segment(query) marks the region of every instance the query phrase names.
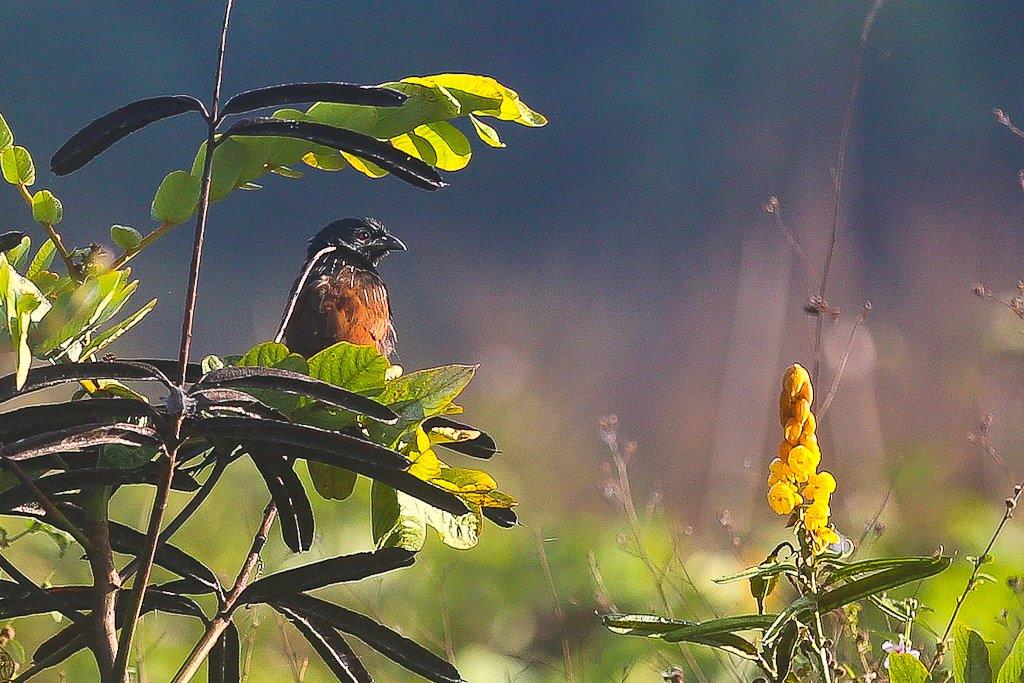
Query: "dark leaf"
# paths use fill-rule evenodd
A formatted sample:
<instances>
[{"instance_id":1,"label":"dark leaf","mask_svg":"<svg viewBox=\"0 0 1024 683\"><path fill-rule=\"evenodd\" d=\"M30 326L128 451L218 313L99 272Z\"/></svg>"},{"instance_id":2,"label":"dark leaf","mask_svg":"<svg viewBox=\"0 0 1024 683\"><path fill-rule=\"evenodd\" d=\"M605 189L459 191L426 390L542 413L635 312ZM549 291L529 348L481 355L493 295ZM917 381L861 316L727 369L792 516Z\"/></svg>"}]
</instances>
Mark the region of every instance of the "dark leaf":
<instances>
[{"instance_id":1,"label":"dark leaf","mask_svg":"<svg viewBox=\"0 0 1024 683\"><path fill-rule=\"evenodd\" d=\"M186 579L204 587L206 592L220 593L221 589L218 579L212 571L198 560L177 547L168 543L162 543L157 551L155 560L156 564ZM110 521L110 539L112 547L117 552L139 556L146 550L146 535L126 525ZM172 588L168 593L178 593Z\"/></svg>"},{"instance_id":2,"label":"dark leaf","mask_svg":"<svg viewBox=\"0 0 1024 683\"><path fill-rule=\"evenodd\" d=\"M34 405L4 413L3 421L0 425L0 443L8 444L17 440L74 428L79 428L89 425L96 427L138 418L155 418L158 414L149 404L130 399L108 399L69 401L61 403Z\"/></svg>"},{"instance_id":3,"label":"dark leaf","mask_svg":"<svg viewBox=\"0 0 1024 683\"><path fill-rule=\"evenodd\" d=\"M279 598L337 583L355 581L411 565L415 562L414 552L398 548L383 548L374 552L364 552L327 559L273 574L254 582L240 595L239 604L248 604L272 601Z\"/></svg>"},{"instance_id":4,"label":"dark leaf","mask_svg":"<svg viewBox=\"0 0 1024 683\"><path fill-rule=\"evenodd\" d=\"M288 547L295 553L309 550L312 544L314 531L314 520L312 508L303 486L288 460L256 444L243 444L248 452L260 451L260 457L253 458L253 462L266 482L272 498L277 506L283 539Z\"/></svg>"},{"instance_id":5,"label":"dark leaf","mask_svg":"<svg viewBox=\"0 0 1024 683\"><path fill-rule=\"evenodd\" d=\"M23 460L61 453L74 452L100 445L140 446L146 444L158 443L160 439L154 429L127 423L97 426L88 425L46 433L17 440L0 449L0 459Z\"/></svg>"},{"instance_id":6,"label":"dark leaf","mask_svg":"<svg viewBox=\"0 0 1024 683\"><path fill-rule=\"evenodd\" d=\"M156 462L132 469L112 468L90 468L52 474L36 480L35 484L42 492L52 496L100 486L115 486L137 484L156 484L160 476ZM34 495L22 483L0 493L0 510L10 510L35 500ZM172 481L172 488L181 491L196 491L200 486L195 480L181 472L176 472Z\"/></svg>"},{"instance_id":7,"label":"dark leaf","mask_svg":"<svg viewBox=\"0 0 1024 683\"><path fill-rule=\"evenodd\" d=\"M177 362L160 359L148 359L146 360L86 362L84 363L65 363L34 368L30 370L26 383L21 392L16 389L16 377L12 374L0 378L0 403L21 395L54 386L92 379L105 379L165 382L167 374L177 375ZM200 364L189 364L189 381L194 381L201 373Z\"/></svg>"},{"instance_id":8,"label":"dark leaf","mask_svg":"<svg viewBox=\"0 0 1024 683\"><path fill-rule=\"evenodd\" d=\"M242 92L229 99L220 113L226 115L247 112L266 107L321 101L325 102L382 107L398 107L407 99L406 95L395 90L379 87L336 82L317 82L313 83L295 83L272 86Z\"/></svg>"},{"instance_id":9,"label":"dark leaf","mask_svg":"<svg viewBox=\"0 0 1024 683\"><path fill-rule=\"evenodd\" d=\"M421 427L428 432L434 428L448 428L460 430L470 430L479 431L480 435L476 438L464 441L437 444L441 447L473 457L481 459L489 459L499 452L494 439L488 434L469 425L455 421L443 416L437 416L426 419Z\"/></svg>"},{"instance_id":10,"label":"dark leaf","mask_svg":"<svg viewBox=\"0 0 1024 683\"><path fill-rule=\"evenodd\" d=\"M459 683L462 679L454 666L413 641L366 616L308 595L297 595L276 602L274 606L281 605L305 616L312 616L345 633L355 636L377 651L409 670L429 680L439 683Z\"/></svg>"},{"instance_id":11,"label":"dark leaf","mask_svg":"<svg viewBox=\"0 0 1024 683\"><path fill-rule=\"evenodd\" d=\"M13 592L0 598L0 612L4 619L8 619L37 614L43 614L55 611L54 600L69 610L91 610L90 600L91 590L89 586L70 586L55 588L41 589L34 591L19 586L20 592ZM45 591L48 598L43 599L36 593Z\"/></svg>"},{"instance_id":12,"label":"dark leaf","mask_svg":"<svg viewBox=\"0 0 1024 683\"><path fill-rule=\"evenodd\" d=\"M55 175L66 175L80 168L114 144L134 132L154 122L190 111L197 111L207 116L203 103L190 96L178 95L149 98L131 103L100 117L72 136L52 157L50 166Z\"/></svg>"},{"instance_id":13,"label":"dark leaf","mask_svg":"<svg viewBox=\"0 0 1024 683\"><path fill-rule=\"evenodd\" d=\"M204 389L191 392L190 396L197 401L197 407L201 410L230 414L259 419L268 419L282 421L288 421L288 417L276 409L267 405L250 394L232 389Z\"/></svg>"},{"instance_id":14,"label":"dark leaf","mask_svg":"<svg viewBox=\"0 0 1024 683\"><path fill-rule=\"evenodd\" d=\"M200 379L195 387L204 389L221 387L242 388L277 391L303 396L340 408L355 412L389 424L395 423L398 418L394 411L380 403L356 393L299 373L277 368L247 367L226 367L208 373Z\"/></svg>"},{"instance_id":15,"label":"dark leaf","mask_svg":"<svg viewBox=\"0 0 1024 683\"><path fill-rule=\"evenodd\" d=\"M240 683L240 641L238 631L234 623L229 622L227 628L217 640L210 652L208 662L209 671L208 676L209 683Z\"/></svg>"},{"instance_id":16,"label":"dark leaf","mask_svg":"<svg viewBox=\"0 0 1024 683\"><path fill-rule=\"evenodd\" d=\"M276 609L289 619L296 628L310 644L338 680L354 683L372 683L373 679L340 634L328 624L319 619L302 615L287 607L274 605Z\"/></svg>"},{"instance_id":17,"label":"dark leaf","mask_svg":"<svg viewBox=\"0 0 1024 683\"><path fill-rule=\"evenodd\" d=\"M405 471L384 468L329 451L317 451L304 446L304 451L297 456L310 461L319 462L338 467L366 476L410 495L434 507L457 516L466 514L469 510L459 498L442 489L412 475Z\"/></svg>"},{"instance_id":18,"label":"dark leaf","mask_svg":"<svg viewBox=\"0 0 1024 683\"><path fill-rule=\"evenodd\" d=\"M789 675L798 640L799 630L799 622L790 619L783 628L774 646L774 657L776 669L776 683L782 683Z\"/></svg>"},{"instance_id":19,"label":"dark leaf","mask_svg":"<svg viewBox=\"0 0 1024 683\"><path fill-rule=\"evenodd\" d=\"M189 435L214 439L269 442L297 449L297 456L304 457L305 451L329 453L347 461L355 460L382 469L401 470L407 468L411 462L401 454L361 438L300 424L272 420L230 416L217 416L197 419L189 422Z\"/></svg>"},{"instance_id":20,"label":"dark leaf","mask_svg":"<svg viewBox=\"0 0 1024 683\"><path fill-rule=\"evenodd\" d=\"M504 528L510 528L518 525L518 517L515 511L510 508L483 508L482 512L485 517L497 525Z\"/></svg>"},{"instance_id":21,"label":"dark leaf","mask_svg":"<svg viewBox=\"0 0 1024 683\"><path fill-rule=\"evenodd\" d=\"M436 190L447 186L434 168L422 161L386 143L371 137L340 128L320 123L264 118L241 120L231 126L223 135L276 136L301 139L349 153L372 162L408 183L425 190Z\"/></svg>"},{"instance_id":22,"label":"dark leaf","mask_svg":"<svg viewBox=\"0 0 1024 683\"><path fill-rule=\"evenodd\" d=\"M20 244L22 240L26 235L25 233L17 231L9 231L0 234L0 251L5 252L12 249Z\"/></svg>"}]
</instances>

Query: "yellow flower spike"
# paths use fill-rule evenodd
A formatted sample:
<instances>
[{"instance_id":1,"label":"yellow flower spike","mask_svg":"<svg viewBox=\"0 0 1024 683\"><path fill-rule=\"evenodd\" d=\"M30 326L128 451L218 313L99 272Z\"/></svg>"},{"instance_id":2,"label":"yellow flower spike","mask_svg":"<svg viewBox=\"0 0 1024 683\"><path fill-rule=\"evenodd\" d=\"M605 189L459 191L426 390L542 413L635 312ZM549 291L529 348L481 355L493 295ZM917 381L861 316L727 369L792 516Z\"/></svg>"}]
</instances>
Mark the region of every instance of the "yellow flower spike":
<instances>
[{"instance_id":1,"label":"yellow flower spike","mask_svg":"<svg viewBox=\"0 0 1024 683\"><path fill-rule=\"evenodd\" d=\"M790 515L797 506L803 502L795 486L791 483L784 481L779 481L773 485L769 491L767 496L770 507L779 515Z\"/></svg>"},{"instance_id":2,"label":"yellow flower spike","mask_svg":"<svg viewBox=\"0 0 1024 683\"><path fill-rule=\"evenodd\" d=\"M796 445L800 438L804 425L796 420L795 418L790 418L785 426L785 439L791 444Z\"/></svg>"},{"instance_id":3,"label":"yellow flower spike","mask_svg":"<svg viewBox=\"0 0 1024 683\"><path fill-rule=\"evenodd\" d=\"M809 380L807 383L803 385L796 395L796 398L806 400L809 405L813 402L813 389Z\"/></svg>"},{"instance_id":4,"label":"yellow flower spike","mask_svg":"<svg viewBox=\"0 0 1024 683\"><path fill-rule=\"evenodd\" d=\"M788 455L793 446L787 441L783 439L780 444L778 450L778 459L785 461L788 459Z\"/></svg>"},{"instance_id":5,"label":"yellow flower spike","mask_svg":"<svg viewBox=\"0 0 1024 683\"><path fill-rule=\"evenodd\" d=\"M837 484L833 475L825 470L819 473L810 475L807 483L802 492L803 496L816 502L820 500L828 501L830 496L836 489Z\"/></svg>"},{"instance_id":6,"label":"yellow flower spike","mask_svg":"<svg viewBox=\"0 0 1024 683\"><path fill-rule=\"evenodd\" d=\"M817 554L823 551L829 546L839 543L841 539L837 532L832 528L827 526L813 531L814 550Z\"/></svg>"},{"instance_id":7,"label":"yellow flower spike","mask_svg":"<svg viewBox=\"0 0 1024 683\"><path fill-rule=\"evenodd\" d=\"M816 420L812 412L808 412L805 420L802 424L802 429L801 436L811 436L815 434L816 430Z\"/></svg>"},{"instance_id":8,"label":"yellow flower spike","mask_svg":"<svg viewBox=\"0 0 1024 683\"><path fill-rule=\"evenodd\" d=\"M787 463L782 460L777 458L770 465L770 474L768 480L768 485L773 485L778 482L787 481L794 477L794 473Z\"/></svg>"},{"instance_id":9,"label":"yellow flower spike","mask_svg":"<svg viewBox=\"0 0 1024 683\"><path fill-rule=\"evenodd\" d=\"M810 449L805 446L798 446L791 449L788 456L787 463L793 472L797 480L801 482L807 481L811 475L815 473L817 466L820 462L821 456L819 451Z\"/></svg>"},{"instance_id":10,"label":"yellow flower spike","mask_svg":"<svg viewBox=\"0 0 1024 683\"><path fill-rule=\"evenodd\" d=\"M783 380L783 386L788 392L791 398L795 398L805 385L809 385L811 380L808 372L799 364L793 364L786 370Z\"/></svg>"},{"instance_id":11,"label":"yellow flower spike","mask_svg":"<svg viewBox=\"0 0 1024 683\"><path fill-rule=\"evenodd\" d=\"M830 509L828 505L816 501L806 507L804 513L804 525L807 530L812 531L818 530L827 527L830 515Z\"/></svg>"},{"instance_id":12,"label":"yellow flower spike","mask_svg":"<svg viewBox=\"0 0 1024 683\"><path fill-rule=\"evenodd\" d=\"M810 404L806 399L798 398L793 405L794 407L794 418L801 423L805 423L811 414L810 409Z\"/></svg>"}]
</instances>

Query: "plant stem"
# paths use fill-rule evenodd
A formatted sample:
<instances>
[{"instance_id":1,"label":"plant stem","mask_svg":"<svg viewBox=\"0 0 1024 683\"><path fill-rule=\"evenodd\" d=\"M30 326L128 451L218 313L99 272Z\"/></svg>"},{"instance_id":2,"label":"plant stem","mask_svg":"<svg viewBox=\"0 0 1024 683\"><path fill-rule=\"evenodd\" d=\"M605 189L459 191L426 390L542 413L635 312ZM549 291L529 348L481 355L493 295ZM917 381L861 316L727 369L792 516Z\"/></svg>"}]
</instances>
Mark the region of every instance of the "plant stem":
<instances>
[{"instance_id":1,"label":"plant stem","mask_svg":"<svg viewBox=\"0 0 1024 683\"><path fill-rule=\"evenodd\" d=\"M111 490L110 486L82 491L81 497L84 521L83 530L92 541L93 547L88 556L93 576L93 609L91 614L92 626L91 648L102 676L104 680L111 675L116 659L118 644L116 621L116 600L121 581L115 566L110 541L108 517L109 511L108 507Z\"/></svg>"},{"instance_id":2,"label":"plant stem","mask_svg":"<svg viewBox=\"0 0 1024 683\"><path fill-rule=\"evenodd\" d=\"M191 680L217 641L230 623L238 598L254 577L260 561L260 554L266 542L277 512L275 504L271 501L265 509L263 520L252 542L249 553L237 577L233 588L224 599L222 607L173 679L171 683L186 683Z\"/></svg>"},{"instance_id":3,"label":"plant stem","mask_svg":"<svg viewBox=\"0 0 1024 683\"><path fill-rule=\"evenodd\" d=\"M48 222L42 222L41 224L64 262L69 275L74 278L81 278L81 273L73 261L70 253L64 244L60 235L56 230L53 224ZM31 209L33 204L32 195L26 185L22 184L18 186L21 195Z\"/></svg>"},{"instance_id":4,"label":"plant stem","mask_svg":"<svg viewBox=\"0 0 1024 683\"><path fill-rule=\"evenodd\" d=\"M179 385L183 388L186 382L188 362L192 336L202 254L209 204L217 121L219 114L220 95L223 76L227 34L233 0L227 0L221 28L211 105L207 122L207 145L197 211L195 233L182 327L179 358ZM165 468L157 490L147 531L147 549L133 587L131 603L122 631L114 674L114 683L127 683L127 670L132 640L141 611L159 539L163 516L170 493L176 459L182 440L179 432L173 447L165 448L166 458Z\"/></svg>"},{"instance_id":5,"label":"plant stem","mask_svg":"<svg viewBox=\"0 0 1024 683\"><path fill-rule=\"evenodd\" d=\"M817 298L818 304L822 306L826 303L826 291L837 242L844 170L850 132L855 106L862 80L862 69L865 56L867 41L876 16L886 0L875 0L862 25L858 48L855 60L854 75L845 110L837 150L834 178L834 187L829 245L823 267ZM818 310L815 326L814 360L812 380L818 382L820 367L824 310Z\"/></svg>"},{"instance_id":6,"label":"plant stem","mask_svg":"<svg viewBox=\"0 0 1024 683\"><path fill-rule=\"evenodd\" d=\"M1024 491L1024 482L1014 487L1012 495L1005 500L1004 512L982 554L974 560L974 568L962 592L958 597L953 611L942 635L936 645L936 651L929 668L930 672L941 662L946 646L946 642L953 627L959 612L965 602L970 591L975 587L980 571L1007 522L1011 519Z\"/></svg>"},{"instance_id":7,"label":"plant stem","mask_svg":"<svg viewBox=\"0 0 1024 683\"><path fill-rule=\"evenodd\" d=\"M88 555L93 549L90 539L67 518L54 504L48 497L23 470L16 460L6 460L5 464L16 477L26 486L46 512L55 522L71 535L83 548Z\"/></svg>"}]
</instances>

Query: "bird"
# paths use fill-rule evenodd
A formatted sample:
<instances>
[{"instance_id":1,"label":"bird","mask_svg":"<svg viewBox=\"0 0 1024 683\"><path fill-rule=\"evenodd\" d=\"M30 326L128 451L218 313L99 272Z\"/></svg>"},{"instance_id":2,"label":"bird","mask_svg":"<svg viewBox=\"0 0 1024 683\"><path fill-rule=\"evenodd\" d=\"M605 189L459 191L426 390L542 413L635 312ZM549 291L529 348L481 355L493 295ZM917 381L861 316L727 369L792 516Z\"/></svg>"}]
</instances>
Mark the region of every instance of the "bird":
<instances>
[{"instance_id":1,"label":"bird","mask_svg":"<svg viewBox=\"0 0 1024 683\"><path fill-rule=\"evenodd\" d=\"M308 358L322 350L342 341L375 347L386 358L395 352L397 337L392 319L388 289L377 268L382 259L394 251L406 251L406 245L388 231L380 221L372 218L345 218L328 223L309 241L305 262L291 290L288 303L276 338L292 351Z\"/></svg>"}]
</instances>

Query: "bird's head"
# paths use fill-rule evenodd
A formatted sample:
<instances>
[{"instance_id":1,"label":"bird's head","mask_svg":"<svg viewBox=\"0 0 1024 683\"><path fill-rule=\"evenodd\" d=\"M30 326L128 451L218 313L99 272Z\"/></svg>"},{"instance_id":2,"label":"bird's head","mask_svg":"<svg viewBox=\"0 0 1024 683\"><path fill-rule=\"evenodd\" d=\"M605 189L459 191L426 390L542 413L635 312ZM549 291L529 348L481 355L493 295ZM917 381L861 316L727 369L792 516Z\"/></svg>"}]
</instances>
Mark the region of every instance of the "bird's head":
<instances>
[{"instance_id":1,"label":"bird's head","mask_svg":"<svg viewBox=\"0 0 1024 683\"><path fill-rule=\"evenodd\" d=\"M333 222L322 228L310 242L306 258L313 259L326 250L331 250L340 258L354 258L373 268L391 251L405 251L406 247L403 242L389 233L382 223L373 218L345 218Z\"/></svg>"}]
</instances>

